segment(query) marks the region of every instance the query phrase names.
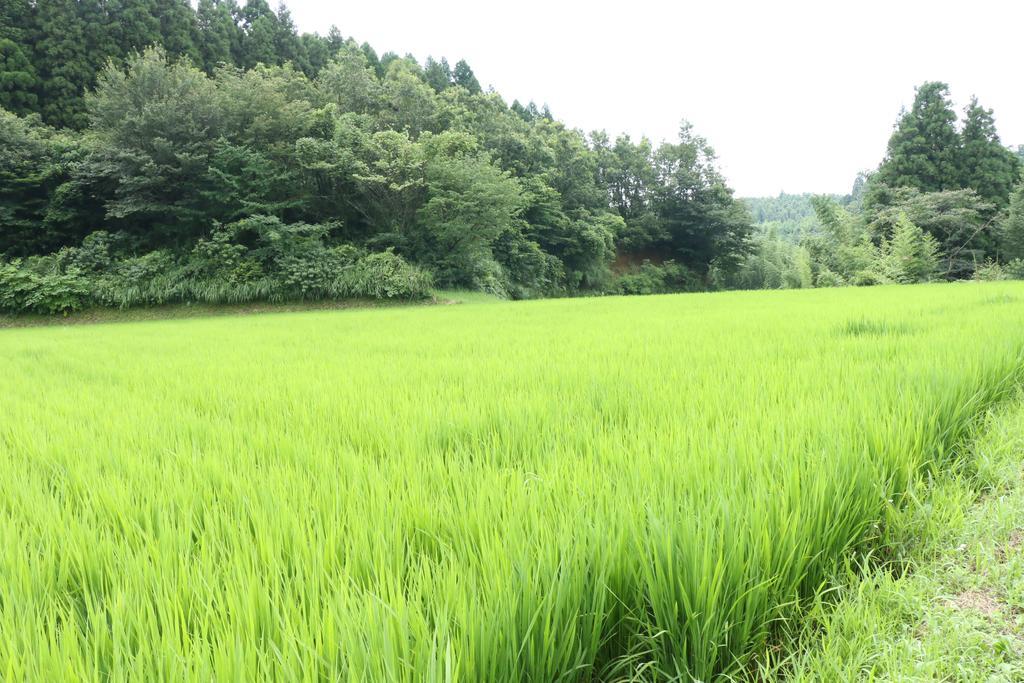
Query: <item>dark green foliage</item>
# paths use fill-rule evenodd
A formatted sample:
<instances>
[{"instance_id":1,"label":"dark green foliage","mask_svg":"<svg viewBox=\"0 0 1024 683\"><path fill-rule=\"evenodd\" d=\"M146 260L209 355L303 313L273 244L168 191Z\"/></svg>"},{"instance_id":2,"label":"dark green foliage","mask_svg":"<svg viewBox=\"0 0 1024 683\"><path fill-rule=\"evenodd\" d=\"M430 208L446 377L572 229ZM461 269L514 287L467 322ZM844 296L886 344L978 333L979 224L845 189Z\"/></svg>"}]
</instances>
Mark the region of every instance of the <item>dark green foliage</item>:
<instances>
[{"instance_id":1,"label":"dark green foliage","mask_svg":"<svg viewBox=\"0 0 1024 683\"><path fill-rule=\"evenodd\" d=\"M197 11L197 47L202 60L201 64L205 71L212 74L215 69L222 65L231 65L237 63L240 58L243 35L236 23L234 15L237 11L237 5L231 0L199 0Z\"/></svg>"},{"instance_id":2,"label":"dark green foliage","mask_svg":"<svg viewBox=\"0 0 1024 683\"><path fill-rule=\"evenodd\" d=\"M74 157L75 145L70 139L39 123L38 118L22 119L0 108L0 254L27 255L55 250L68 240L77 241L82 235L65 235L48 230L46 225L58 188L68 179L69 161Z\"/></svg>"},{"instance_id":3,"label":"dark green foliage","mask_svg":"<svg viewBox=\"0 0 1024 683\"><path fill-rule=\"evenodd\" d=\"M190 5L189 0L156 0L156 14L160 19L161 45L168 54L174 57L182 57L190 59L193 64L202 65L203 57L197 45L198 27L195 13Z\"/></svg>"},{"instance_id":4,"label":"dark green foliage","mask_svg":"<svg viewBox=\"0 0 1024 683\"><path fill-rule=\"evenodd\" d=\"M459 60L456 65L452 73L452 80L455 84L465 88L472 94L479 94L482 89L477 79L469 65L465 60Z\"/></svg>"},{"instance_id":5,"label":"dark green foliage","mask_svg":"<svg viewBox=\"0 0 1024 683\"><path fill-rule=\"evenodd\" d=\"M969 277L975 266L996 255L999 244L998 234L993 217L993 207L971 189L923 193L911 188L889 190L884 204L872 206L865 214L872 237L877 241L891 237L898 222L903 215L936 240L944 257L943 272L947 278Z\"/></svg>"},{"instance_id":6,"label":"dark green foliage","mask_svg":"<svg viewBox=\"0 0 1024 683\"><path fill-rule=\"evenodd\" d=\"M209 238L198 241L190 254L179 258L166 249L133 256L129 248L133 241L126 236L95 232L78 247L65 248L54 255L0 262L0 312L60 313L92 306L125 307L185 302L236 303L265 300L277 302L334 298L421 299L431 295L432 277L391 252L367 253L350 246L329 246L325 240L332 225L285 224L270 216L255 216L229 225L216 227Z\"/></svg>"},{"instance_id":7,"label":"dark green foliage","mask_svg":"<svg viewBox=\"0 0 1024 683\"><path fill-rule=\"evenodd\" d=\"M151 51L130 63L131 77L112 66L101 75L96 94L89 99L94 131L90 156L80 171L94 179L107 180L114 189L105 202L106 215L114 228L124 227L153 244L169 244L180 246L204 233L216 216L208 216L202 191L215 151L223 114L219 109L213 84L199 71L182 63L167 66L162 52Z\"/></svg>"},{"instance_id":8,"label":"dark green foliage","mask_svg":"<svg viewBox=\"0 0 1024 683\"><path fill-rule=\"evenodd\" d=\"M59 272L52 269L46 260L37 258L26 262L15 260L9 263L0 262L0 311L11 313L28 312L46 314L64 313L84 308L89 299L89 287L85 279L76 271Z\"/></svg>"},{"instance_id":9,"label":"dark green foliage","mask_svg":"<svg viewBox=\"0 0 1024 683\"><path fill-rule=\"evenodd\" d=\"M276 34L274 46L278 64L290 63L307 75L313 75L313 70L308 58L305 45L300 38L293 20L288 9L283 2L279 5L277 12Z\"/></svg>"},{"instance_id":10,"label":"dark green foliage","mask_svg":"<svg viewBox=\"0 0 1024 683\"><path fill-rule=\"evenodd\" d=\"M656 154L655 163L661 184L655 193L655 211L663 221L670 249L682 264L694 269L715 265L725 273L735 270L746 250L751 230L750 216L745 206L734 199L723 178L714 166L714 152L703 138L694 134L688 123L681 127L679 144L663 145Z\"/></svg>"},{"instance_id":11,"label":"dark green foliage","mask_svg":"<svg viewBox=\"0 0 1024 683\"><path fill-rule=\"evenodd\" d=\"M366 278L406 263L417 292L431 276L442 286L475 288L514 298L607 291L617 253L642 252L657 263L676 260L656 285L622 285L631 291L692 288L691 274L706 283L734 269L747 247L750 217L724 184L707 144L685 128L678 144L659 147L620 138L613 149L554 120L547 107L508 105L495 93L484 93L468 63L428 60L424 69L410 55L378 54L339 33L298 35L286 7L273 11L265 0L201 0L194 9L184 0L59 0L23 22L34 32L41 25L55 26L42 47L68 58L38 60L38 103L21 102L60 126L87 127L85 132L63 134L5 113L4 144L9 148L0 249L8 257L60 251L59 273L86 273L92 305L352 295L373 290ZM76 265L102 241L103 230L118 235L104 267ZM254 226L301 251L272 253L254 243ZM359 266L352 253L388 253ZM376 284L405 292L389 277Z\"/></svg>"},{"instance_id":12,"label":"dark green foliage","mask_svg":"<svg viewBox=\"0 0 1024 683\"><path fill-rule=\"evenodd\" d=\"M1010 192L1019 177L1021 164L1016 154L1002 144L996 131L992 110L981 107L975 97L967 108L962 133L962 145L959 158L961 187L973 189L982 198L998 209L1006 207Z\"/></svg>"},{"instance_id":13,"label":"dark green foliage","mask_svg":"<svg viewBox=\"0 0 1024 683\"><path fill-rule=\"evenodd\" d=\"M244 68L252 68L258 64L277 65L281 61L276 52L279 35L279 29L277 17L265 0L246 0L243 6L238 9L236 20L243 32L237 63Z\"/></svg>"},{"instance_id":14,"label":"dark green foliage","mask_svg":"<svg viewBox=\"0 0 1024 683\"><path fill-rule=\"evenodd\" d=\"M106 0L109 33L116 47L116 53L109 56L118 61L135 52L140 52L149 47L161 44L162 38L162 25L156 0ZM102 68L102 63L96 68Z\"/></svg>"},{"instance_id":15,"label":"dark green foliage","mask_svg":"<svg viewBox=\"0 0 1024 683\"><path fill-rule=\"evenodd\" d=\"M31 46L36 39L36 20L34 8L29 0L3 0L0 4L0 106L21 116L38 110L38 91L41 86L33 59L34 53Z\"/></svg>"},{"instance_id":16,"label":"dark green foliage","mask_svg":"<svg viewBox=\"0 0 1024 683\"><path fill-rule=\"evenodd\" d=\"M641 264L630 269L616 277L608 289L608 293L626 295L644 295L690 291L697 291L702 288L701 279L687 268L670 260L660 264L655 264L645 260Z\"/></svg>"},{"instance_id":17,"label":"dark green foliage","mask_svg":"<svg viewBox=\"0 0 1024 683\"><path fill-rule=\"evenodd\" d=\"M1008 213L1001 226L1001 244L1003 257L1007 260L1024 259L1024 180L1016 188L1010 198Z\"/></svg>"},{"instance_id":18,"label":"dark green foliage","mask_svg":"<svg viewBox=\"0 0 1024 683\"><path fill-rule=\"evenodd\" d=\"M99 70L104 67L108 60L119 55L114 33L110 29L110 23L119 19L115 16L108 16L105 0L78 0L78 18L81 25L85 43L84 50L85 61L91 74L95 74ZM88 86L92 85L93 79L89 78Z\"/></svg>"},{"instance_id":19,"label":"dark green foliage","mask_svg":"<svg viewBox=\"0 0 1024 683\"><path fill-rule=\"evenodd\" d=\"M446 58L442 58L440 62L435 61L432 57L428 57L424 67L424 79L435 91L439 93L449 87L453 82L453 76Z\"/></svg>"},{"instance_id":20,"label":"dark green foliage","mask_svg":"<svg viewBox=\"0 0 1024 683\"><path fill-rule=\"evenodd\" d=\"M53 0L36 5L35 29L34 64L40 83L40 114L47 123L57 126L82 127L86 122L82 94L91 81L94 74L89 65L83 25L79 20L76 0Z\"/></svg>"},{"instance_id":21,"label":"dark green foliage","mask_svg":"<svg viewBox=\"0 0 1024 683\"><path fill-rule=\"evenodd\" d=\"M938 82L928 82L919 87L911 110L903 114L889 142L887 155L878 171L877 180L893 187L912 187L924 192L960 189L959 137L956 130L956 115L949 97L948 85Z\"/></svg>"},{"instance_id":22,"label":"dark green foliage","mask_svg":"<svg viewBox=\"0 0 1024 683\"><path fill-rule=\"evenodd\" d=\"M38 102L36 91L40 85L35 69L22 46L8 38L0 38L0 107L21 115L27 114L36 110Z\"/></svg>"}]
</instances>

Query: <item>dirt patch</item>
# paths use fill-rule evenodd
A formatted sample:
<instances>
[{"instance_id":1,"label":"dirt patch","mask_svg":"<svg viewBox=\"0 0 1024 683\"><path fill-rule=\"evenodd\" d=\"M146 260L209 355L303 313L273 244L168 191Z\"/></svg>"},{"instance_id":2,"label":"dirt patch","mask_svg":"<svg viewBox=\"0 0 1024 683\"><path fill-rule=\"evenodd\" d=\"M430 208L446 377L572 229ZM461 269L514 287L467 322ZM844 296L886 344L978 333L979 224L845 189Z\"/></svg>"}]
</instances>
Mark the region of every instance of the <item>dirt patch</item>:
<instances>
[{"instance_id":1,"label":"dirt patch","mask_svg":"<svg viewBox=\"0 0 1024 683\"><path fill-rule=\"evenodd\" d=\"M1001 603L991 593L984 591L973 590L961 593L949 601L950 606L960 610L971 610L979 612L987 616L994 616L1000 611Z\"/></svg>"}]
</instances>

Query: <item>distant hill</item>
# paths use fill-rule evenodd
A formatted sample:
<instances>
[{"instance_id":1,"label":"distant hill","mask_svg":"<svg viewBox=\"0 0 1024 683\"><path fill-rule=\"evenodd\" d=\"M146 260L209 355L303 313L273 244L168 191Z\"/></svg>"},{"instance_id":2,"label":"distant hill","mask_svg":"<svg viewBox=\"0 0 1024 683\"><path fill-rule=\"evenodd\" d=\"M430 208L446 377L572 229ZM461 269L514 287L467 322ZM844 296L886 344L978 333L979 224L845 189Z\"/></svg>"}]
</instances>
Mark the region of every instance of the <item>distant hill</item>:
<instances>
[{"instance_id":1,"label":"distant hill","mask_svg":"<svg viewBox=\"0 0 1024 683\"><path fill-rule=\"evenodd\" d=\"M781 193L773 197L741 198L750 211L756 226L765 231L772 231L788 241L797 242L802 234L816 231L820 228L811 200L816 195L812 193L794 194ZM851 199L849 195L827 195L841 204L847 204Z\"/></svg>"}]
</instances>

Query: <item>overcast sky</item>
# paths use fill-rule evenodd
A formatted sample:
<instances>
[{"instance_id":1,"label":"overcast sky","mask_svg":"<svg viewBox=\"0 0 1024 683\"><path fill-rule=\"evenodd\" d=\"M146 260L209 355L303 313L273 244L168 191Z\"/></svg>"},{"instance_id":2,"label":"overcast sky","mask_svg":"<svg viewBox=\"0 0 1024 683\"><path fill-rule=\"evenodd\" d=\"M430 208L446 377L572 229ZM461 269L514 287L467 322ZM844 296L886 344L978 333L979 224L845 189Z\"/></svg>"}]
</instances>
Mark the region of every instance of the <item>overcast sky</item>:
<instances>
[{"instance_id":1,"label":"overcast sky","mask_svg":"<svg viewBox=\"0 0 1024 683\"><path fill-rule=\"evenodd\" d=\"M421 63L429 56L467 59L484 87L492 86L509 101L548 103L554 115L572 127L651 137L655 142L674 138L681 119L686 118L713 144L728 180L741 196L771 195L780 192L848 192L858 171L877 166L900 108L912 102L914 86L929 79L948 82L959 111L973 94L994 111L1003 143L1024 144L1024 5L1020 0L902 0L666 1L634 0L611 3L526 0L492 3L468 0L331 2L326 0L288 0L288 5L300 30L325 33L332 23L346 36L370 42L378 52L412 53Z\"/></svg>"}]
</instances>

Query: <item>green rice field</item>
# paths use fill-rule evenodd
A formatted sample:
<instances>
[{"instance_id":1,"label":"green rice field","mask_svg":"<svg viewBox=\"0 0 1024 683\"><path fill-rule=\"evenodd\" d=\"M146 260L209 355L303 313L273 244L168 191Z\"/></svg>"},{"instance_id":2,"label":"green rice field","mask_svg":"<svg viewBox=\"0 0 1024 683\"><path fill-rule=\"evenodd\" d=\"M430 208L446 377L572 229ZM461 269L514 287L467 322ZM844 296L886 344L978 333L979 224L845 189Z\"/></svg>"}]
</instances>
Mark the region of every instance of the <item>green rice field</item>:
<instances>
[{"instance_id":1,"label":"green rice field","mask_svg":"<svg viewBox=\"0 0 1024 683\"><path fill-rule=\"evenodd\" d=\"M846 558L875 548L908 485L950 464L974 417L1009 393L1024 371L1024 284L1004 282L540 301L299 313L0 330L0 678L6 681L708 681L749 672L783 620L793 619Z\"/></svg>"}]
</instances>

